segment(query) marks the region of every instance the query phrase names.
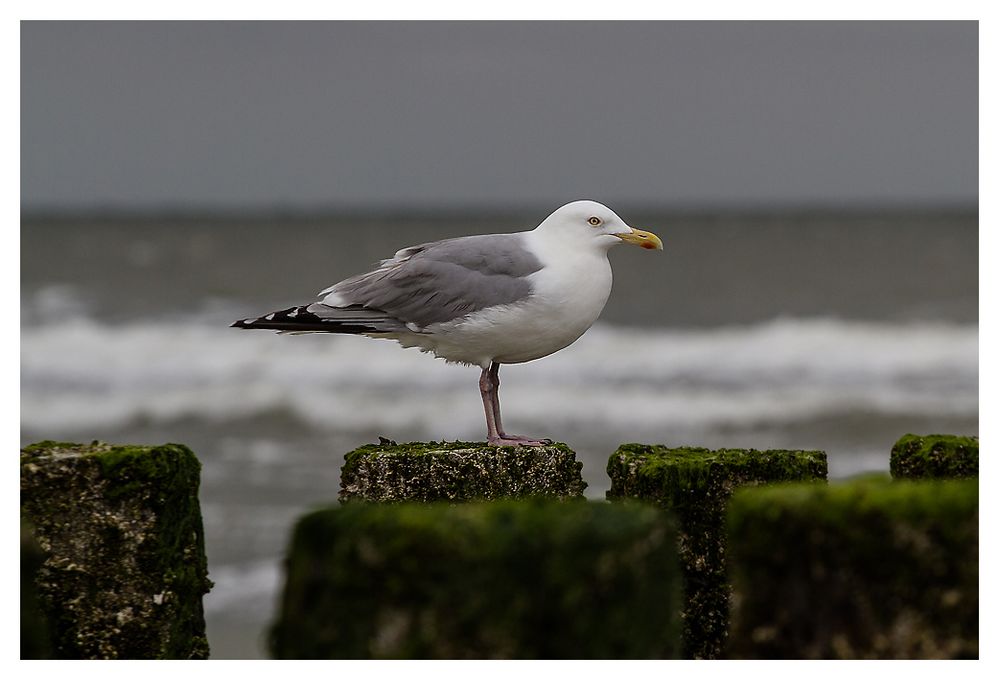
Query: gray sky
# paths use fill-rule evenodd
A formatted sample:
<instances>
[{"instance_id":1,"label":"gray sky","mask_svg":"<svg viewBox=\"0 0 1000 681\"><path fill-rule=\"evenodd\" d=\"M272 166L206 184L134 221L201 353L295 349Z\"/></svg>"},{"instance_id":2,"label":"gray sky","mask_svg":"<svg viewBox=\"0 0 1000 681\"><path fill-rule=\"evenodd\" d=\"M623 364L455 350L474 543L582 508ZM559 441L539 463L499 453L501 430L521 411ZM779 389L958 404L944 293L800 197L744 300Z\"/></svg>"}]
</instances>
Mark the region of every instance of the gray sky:
<instances>
[{"instance_id":1,"label":"gray sky","mask_svg":"<svg viewBox=\"0 0 1000 681\"><path fill-rule=\"evenodd\" d=\"M768 22L452 23L424 22L236 23L26 22L21 29L21 194L24 208L337 207L538 204L553 205L583 196L614 203L709 205L754 203L945 202L975 201L978 193L978 30L975 22L817 23Z\"/></svg>"}]
</instances>

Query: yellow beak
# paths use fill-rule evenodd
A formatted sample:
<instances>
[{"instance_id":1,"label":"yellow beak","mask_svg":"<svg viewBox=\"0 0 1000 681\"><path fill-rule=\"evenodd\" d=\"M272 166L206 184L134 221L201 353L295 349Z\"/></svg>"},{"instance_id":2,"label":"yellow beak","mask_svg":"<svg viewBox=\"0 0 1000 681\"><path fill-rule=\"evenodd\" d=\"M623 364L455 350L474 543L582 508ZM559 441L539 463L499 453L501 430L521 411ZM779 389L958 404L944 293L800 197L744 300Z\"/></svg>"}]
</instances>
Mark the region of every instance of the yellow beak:
<instances>
[{"instance_id":1,"label":"yellow beak","mask_svg":"<svg viewBox=\"0 0 1000 681\"><path fill-rule=\"evenodd\" d=\"M627 243L637 245L646 249L650 249L663 250L662 240L653 233L633 228L630 233L618 234L613 235L618 237L623 241Z\"/></svg>"}]
</instances>

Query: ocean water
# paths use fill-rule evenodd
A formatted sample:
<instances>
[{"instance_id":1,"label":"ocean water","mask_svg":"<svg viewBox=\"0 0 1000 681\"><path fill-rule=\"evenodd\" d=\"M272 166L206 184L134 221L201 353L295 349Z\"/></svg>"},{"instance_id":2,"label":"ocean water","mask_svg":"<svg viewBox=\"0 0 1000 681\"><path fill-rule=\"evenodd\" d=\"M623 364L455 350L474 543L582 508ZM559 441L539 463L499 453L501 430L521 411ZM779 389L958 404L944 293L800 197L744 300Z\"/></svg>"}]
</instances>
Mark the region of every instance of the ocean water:
<instances>
[{"instance_id":1,"label":"ocean water","mask_svg":"<svg viewBox=\"0 0 1000 681\"><path fill-rule=\"evenodd\" d=\"M487 218L365 215L349 217L24 218L22 222L21 443L48 438L150 443L181 442L190 445L204 463L201 494L213 591L205 599L213 657L260 657L281 580L280 561L292 525L301 513L336 500L344 452L383 436L398 440L481 439L485 430L475 368L451 365L390 342L343 336L287 336L227 328L237 318L310 301L319 290L404 246L449 236L530 228L541 216L525 213ZM592 498L604 498L607 457L619 443L629 441L706 446L816 448L827 451L832 478L888 468L889 448L905 432L978 434L978 218L974 211L731 214L651 213L622 217L663 237L663 254L619 247L612 255L616 286L601 321L571 347L543 360L501 369L504 422L514 431L563 440L578 451Z\"/></svg>"}]
</instances>

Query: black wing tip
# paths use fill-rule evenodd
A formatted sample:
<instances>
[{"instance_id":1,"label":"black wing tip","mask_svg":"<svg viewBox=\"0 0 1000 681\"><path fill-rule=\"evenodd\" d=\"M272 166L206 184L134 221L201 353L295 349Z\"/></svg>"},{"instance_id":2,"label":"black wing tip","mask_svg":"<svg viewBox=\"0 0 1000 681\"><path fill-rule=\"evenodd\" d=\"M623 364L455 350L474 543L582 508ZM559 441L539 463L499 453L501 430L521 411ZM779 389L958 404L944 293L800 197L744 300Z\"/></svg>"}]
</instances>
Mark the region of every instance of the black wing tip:
<instances>
[{"instance_id":1,"label":"black wing tip","mask_svg":"<svg viewBox=\"0 0 1000 681\"><path fill-rule=\"evenodd\" d=\"M246 330L267 330L297 332L319 332L357 334L369 332L376 330L373 326L351 321L321 318L308 310L308 306L296 306L264 315L260 317L240 319L231 324L229 328L238 328Z\"/></svg>"},{"instance_id":2,"label":"black wing tip","mask_svg":"<svg viewBox=\"0 0 1000 681\"><path fill-rule=\"evenodd\" d=\"M383 314L377 311L358 305L353 305L340 308L329 308L338 312L353 313L342 316L319 316L310 310L311 305L294 307L270 313L260 317L235 320L229 328L276 330L282 331L318 332L352 334L360 334L396 331L402 328L402 323L388 317L371 317L372 313Z\"/></svg>"},{"instance_id":3,"label":"black wing tip","mask_svg":"<svg viewBox=\"0 0 1000 681\"><path fill-rule=\"evenodd\" d=\"M306 312L306 306L295 306L284 310L276 311L260 317L239 319L231 324L229 328L258 329L284 329L288 327L290 322L293 326L299 326L295 322L295 318L302 315L304 322L306 317L315 317Z\"/></svg>"}]
</instances>

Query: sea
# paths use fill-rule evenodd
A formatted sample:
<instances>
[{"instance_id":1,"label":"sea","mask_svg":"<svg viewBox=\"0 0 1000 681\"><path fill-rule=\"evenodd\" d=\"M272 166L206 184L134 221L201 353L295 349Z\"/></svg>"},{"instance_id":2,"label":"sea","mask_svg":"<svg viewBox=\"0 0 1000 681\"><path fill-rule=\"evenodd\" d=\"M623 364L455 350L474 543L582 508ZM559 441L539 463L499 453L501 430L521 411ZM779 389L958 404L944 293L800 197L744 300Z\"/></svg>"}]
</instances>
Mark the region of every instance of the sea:
<instances>
[{"instance_id":1,"label":"sea","mask_svg":"<svg viewBox=\"0 0 1000 681\"><path fill-rule=\"evenodd\" d=\"M316 292L407 246L457 235L528 230L544 216L530 210L480 213L445 208L419 212L375 213L23 215L21 229L21 443L48 439L156 444L176 441L190 446L203 463L200 493L212 590L204 600L213 658L266 658L266 642L282 584L282 560L295 519L316 507L336 505L344 453L382 437L394 440L479 440L486 434L476 367L453 365L388 341L346 336L285 335L228 328L237 319L315 300ZM884 210L851 206L825 209L643 210L622 213L629 223L662 236L664 252L619 247L611 252L615 288L600 321L575 344L547 358L501 369L503 414L508 430L566 442L578 453L591 499L602 500L609 486L605 463L618 445L627 441L710 447L822 449L827 453L832 480L888 469L890 448L903 433L979 434L978 214L975 206Z\"/></svg>"}]
</instances>

